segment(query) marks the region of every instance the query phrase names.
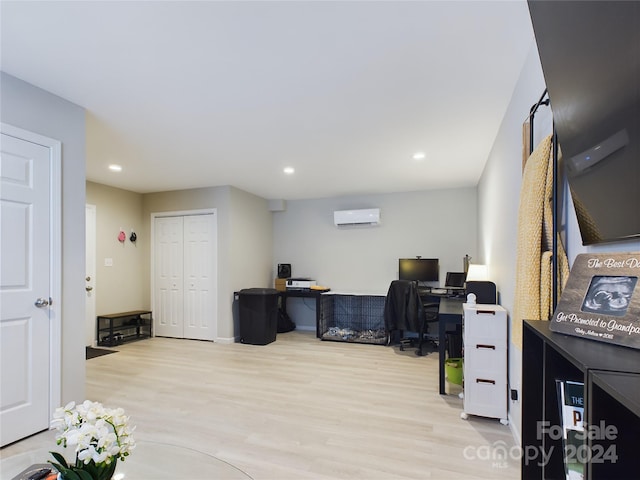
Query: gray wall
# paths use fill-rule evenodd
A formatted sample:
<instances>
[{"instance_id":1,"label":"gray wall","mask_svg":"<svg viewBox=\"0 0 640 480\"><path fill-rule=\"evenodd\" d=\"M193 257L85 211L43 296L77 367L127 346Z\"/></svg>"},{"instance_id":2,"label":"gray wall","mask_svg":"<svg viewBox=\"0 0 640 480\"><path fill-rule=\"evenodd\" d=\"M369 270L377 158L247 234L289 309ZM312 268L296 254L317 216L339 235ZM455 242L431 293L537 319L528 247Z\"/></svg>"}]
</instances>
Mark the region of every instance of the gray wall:
<instances>
[{"instance_id":1,"label":"gray wall","mask_svg":"<svg viewBox=\"0 0 640 480\"><path fill-rule=\"evenodd\" d=\"M96 301L97 314L152 308L150 288L151 280L151 213L217 208L218 246L218 341L232 341L238 334L237 318L232 315L234 292L244 288L272 286L273 249L272 216L266 200L236 188L228 186L144 194L135 193L87 181L87 202L96 205L97 220ZM133 227L139 237L135 245L128 241L123 245L117 239L117 234L122 226L128 235ZM113 259L113 267L104 267L104 261L107 257Z\"/></svg>"},{"instance_id":2,"label":"gray wall","mask_svg":"<svg viewBox=\"0 0 640 480\"><path fill-rule=\"evenodd\" d=\"M84 296L85 256L85 112L83 108L0 71L0 93L2 98L0 116L2 122L60 141L62 145L62 281L61 317L62 351L61 366L62 374L60 403L65 404L71 400L84 401L85 383L85 317Z\"/></svg>"},{"instance_id":3,"label":"gray wall","mask_svg":"<svg viewBox=\"0 0 640 480\"><path fill-rule=\"evenodd\" d=\"M532 105L538 101L544 90L545 84L535 43L532 42L531 50L524 65L517 85L497 136L478 187L479 219L478 248L480 261L489 264L491 278L499 287L501 303L509 312L513 312L515 295L517 222L522 172L522 124L526 118ZM571 265L577 254L587 252L640 251L640 241L619 242L587 247L583 246L572 205L565 196L562 207L561 230ZM510 388L516 389L520 398L522 359L521 349L510 342L509 349L509 378ZM542 107L535 119L535 145L552 130L552 119L548 107ZM510 422L515 436L519 441L521 424L521 402L510 401ZM558 180L562 184L567 181L562 177Z\"/></svg>"},{"instance_id":4,"label":"gray wall","mask_svg":"<svg viewBox=\"0 0 640 480\"><path fill-rule=\"evenodd\" d=\"M477 205L475 188L462 188L379 195L339 197L286 202L286 211L274 212L274 261L272 279L276 276L276 263L292 263L292 277L309 277L334 291L375 293L386 294L391 281L398 278L398 258L407 257L440 258L440 284L443 284L446 271L462 271L464 254L476 256L477 236ZM347 227L334 227L333 211L355 208L381 208L381 223L377 226ZM298 299L290 299L288 310L299 329L315 329L315 303Z\"/></svg>"},{"instance_id":5,"label":"gray wall","mask_svg":"<svg viewBox=\"0 0 640 480\"><path fill-rule=\"evenodd\" d=\"M261 288L272 287L273 245L273 219L267 200L236 188L230 188L230 208L229 227L230 235L227 259L230 274L227 283L227 289L223 292L225 305L232 299L233 293L245 288ZM239 320L238 315L233 315L227 337L239 340ZM225 310L227 316L230 312L228 305Z\"/></svg>"},{"instance_id":6,"label":"gray wall","mask_svg":"<svg viewBox=\"0 0 640 480\"><path fill-rule=\"evenodd\" d=\"M128 191L91 182L86 182L86 201L96 206L96 276L95 283L96 305L96 314L101 315L150 308L149 281L149 273L146 269L149 253L148 236L143 233L147 228L148 218L144 216L142 207L143 195ZM128 238L122 244L116 237L122 227ZM132 229L139 238L134 244L128 240ZM113 260L113 266L105 266L105 257Z\"/></svg>"},{"instance_id":7,"label":"gray wall","mask_svg":"<svg viewBox=\"0 0 640 480\"><path fill-rule=\"evenodd\" d=\"M270 213L266 200L233 187L218 187L147 194L142 195L88 182L87 201L97 205L98 240L97 267L97 308L99 313L150 307L150 213L216 208L218 213L218 338L223 340L237 337L238 327L232 308L233 293L244 288L273 286L277 263L292 263L294 276L310 276L337 291L386 293L390 280L397 278L397 260L401 257L436 257L440 259L442 283L445 271L461 271L464 254L476 256L477 209L475 188L332 198L286 202L286 211ZM381 207L382 224L375 227L337 228L333 224L333 210L369 206ZM315 330L315 303L299 299L289 299L289 311L300 329ZM129 228L129 223L137 229L138 241L135 247L126 242L123 247L115 238L120 227ZM114 267L104 267L104 257L114 258Z\"/></svg>"},{"instance_id":8,"label":"gray wall","mask_svg":"<svg viewBox=\"0 0 640 480\"><path fill-rule=\"evenodd\" d=\"M510 315L514 310L516 267L517 231L519 200L522 175L522 125L527 116L532 105L536 103L545 89L545 85L535 43L532 43L531 49L521 73L519 80L497 136L478 187L479 209L479 245L480 257L489 267L491 280L496 283L500 291L500 302ZM509 378L510 388L516 388L520 392L521 368L521 350L510 342L509 349ZM536 143L550 131L548 108L541 108L535 119ZM515 435L519 439L521 418L520 411L520 402L510 402L510 423Z\"/></svg>"},{"instance_id":9,"label":"gray wall","mask_svg":"<svg viewBox=\"0 0 640 480\"><path fill-rule=\"evenodd\" d=\"M143 195L143 216L146 220L145 241L149 249L151 213L155 213L213 208L217 208L218 252L218 340L231 341L237 336L237 325L234 325L233 306L234 292L244 288L270 286L269 274L272 263L272 222L267 200L261 198L233 187L225 186L147 194ZM149 278L151 256L147 255L146 273Z\"/></svg>"}]
</instances>

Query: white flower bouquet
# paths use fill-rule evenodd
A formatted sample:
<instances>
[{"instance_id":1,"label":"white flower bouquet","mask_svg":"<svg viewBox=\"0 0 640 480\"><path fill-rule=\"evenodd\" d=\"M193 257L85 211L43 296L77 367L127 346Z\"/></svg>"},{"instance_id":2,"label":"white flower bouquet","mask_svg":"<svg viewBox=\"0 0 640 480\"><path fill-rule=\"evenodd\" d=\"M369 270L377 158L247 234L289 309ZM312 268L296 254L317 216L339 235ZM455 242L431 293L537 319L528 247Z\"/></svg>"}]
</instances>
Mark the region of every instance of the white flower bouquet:
<instances>
[{"instance_id":1,"label":"white flower bouquet","mask_svg":"<svg viewBox=\"0 0 640 480\"><path fill-rule=\"evenodd\" d=\"M124 460L136 446L132 433L136 429L129 426L129 417L125 416L123 409L119 408L114 409L106 408L100 403L87 400L77 406L74 401L55 410L52 426L59 432L56 436L57 444L62 445L66 448L75 446L75 461L71 464L67 463L63 456L56 452L50 452L58 463L50 462L59 471L61 479L68 480L108 480L112 477L119 459Z\"/></svg>"}]
</instances>

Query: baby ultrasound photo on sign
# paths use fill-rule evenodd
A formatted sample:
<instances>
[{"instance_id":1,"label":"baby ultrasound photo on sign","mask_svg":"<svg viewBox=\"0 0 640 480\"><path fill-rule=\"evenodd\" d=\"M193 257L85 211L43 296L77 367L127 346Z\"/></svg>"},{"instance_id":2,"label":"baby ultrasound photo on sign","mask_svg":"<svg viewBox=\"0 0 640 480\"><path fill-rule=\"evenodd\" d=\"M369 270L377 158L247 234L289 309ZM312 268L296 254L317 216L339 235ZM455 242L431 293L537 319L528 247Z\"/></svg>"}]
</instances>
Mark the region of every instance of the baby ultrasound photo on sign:
<instances>
[{"instance_id":1,"label":"baby ultrasound photo on sign","mask_svg":"<svg viewBox=\"0 0 640 480\"><path fill-rule=\"evenodd\" d=\"M625 315L629 306L633 292L637 282L637 277L629 276L594 276L592 279L581 309L586 312L597 313L604 315L621 316Z\"/></svg>"},{"instance_id":2,"label":"baby ultrasound photo on sign","mask_svg":"<svg viewBox=\"0 0 640 480\"><path fill-rule=\"evenodd\" d=\"M640 251L627 253L589 253L577 255L555 311L550 327L551 331L583 338L640 349L640 287L637 282L640 277Z\"/></svg>"}]
</instances>

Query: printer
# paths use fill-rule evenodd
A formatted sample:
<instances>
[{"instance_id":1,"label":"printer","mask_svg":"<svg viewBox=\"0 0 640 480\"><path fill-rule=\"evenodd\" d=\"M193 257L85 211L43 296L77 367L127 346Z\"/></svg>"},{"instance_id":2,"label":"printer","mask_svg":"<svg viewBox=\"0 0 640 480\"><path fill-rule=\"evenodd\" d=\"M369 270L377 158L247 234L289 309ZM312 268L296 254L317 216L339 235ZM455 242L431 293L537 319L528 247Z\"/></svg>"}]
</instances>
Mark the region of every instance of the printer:
<instances>
[{"instance_id":1,"label":"printer","mask_svg":"<svg viewBox=\"0 0 640 480\"><path fill-rule=\"evenodd\" d=\"M316 281L308 278L288 278L286 282L286 286L287 290L307 290L316 285Z\"/></svg>"}]
</instances>

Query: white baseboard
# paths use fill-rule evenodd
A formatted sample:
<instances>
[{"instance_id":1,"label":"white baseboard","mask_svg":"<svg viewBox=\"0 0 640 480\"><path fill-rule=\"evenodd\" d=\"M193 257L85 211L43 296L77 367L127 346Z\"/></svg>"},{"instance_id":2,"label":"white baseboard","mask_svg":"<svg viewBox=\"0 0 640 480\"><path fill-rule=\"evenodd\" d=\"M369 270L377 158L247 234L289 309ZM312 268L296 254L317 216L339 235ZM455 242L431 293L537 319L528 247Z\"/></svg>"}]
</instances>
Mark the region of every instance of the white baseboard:
<instances>
[{"instance_id":1,"label":"white baseboard","mask_svg":"<svg viewBox=\"0 0 640 480\"><path fill-rule=\"evenodd\" d=\"M508 416L509 422L509 426L513 437L515 441L516 445L520 446L521 444L521 439L519 430L513 421L512 417L509 412Z\"/></svg>"},{"instance_id":2,"label":"white baseboard","mask_svg":"<svg viewBox=\"0 0 640 480\"><path fill-rule=\"evenodd\" d=\"M215 340L216 343L226 344L230 344L234 343L239 342L239 337L217 337Z\"/></svg>"}]
</instances>

